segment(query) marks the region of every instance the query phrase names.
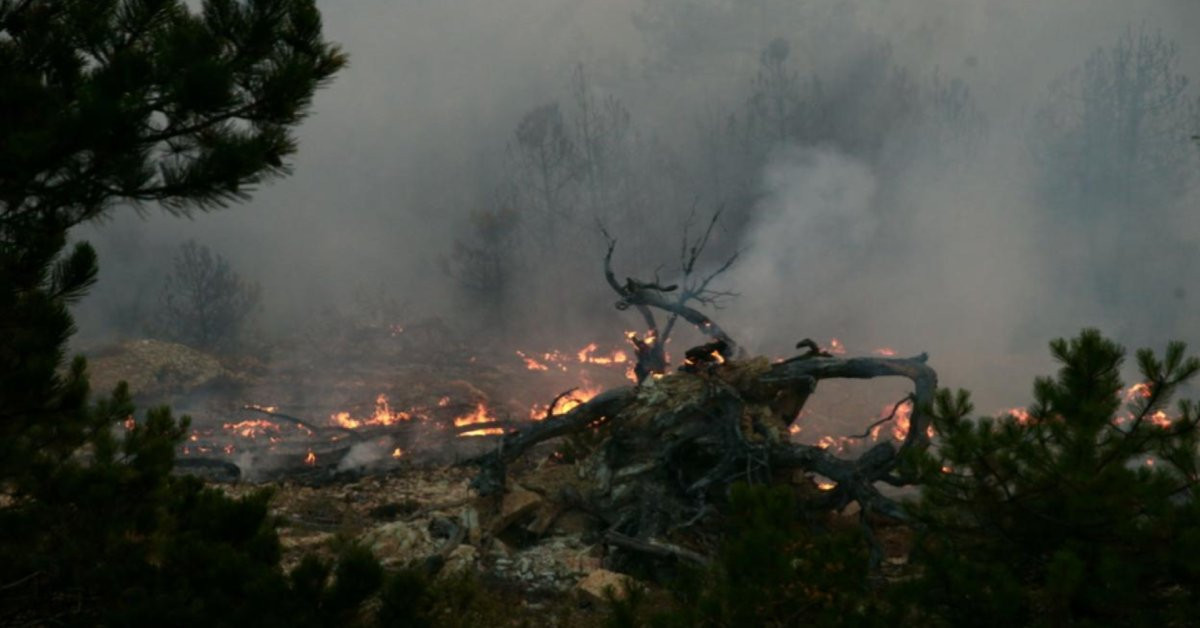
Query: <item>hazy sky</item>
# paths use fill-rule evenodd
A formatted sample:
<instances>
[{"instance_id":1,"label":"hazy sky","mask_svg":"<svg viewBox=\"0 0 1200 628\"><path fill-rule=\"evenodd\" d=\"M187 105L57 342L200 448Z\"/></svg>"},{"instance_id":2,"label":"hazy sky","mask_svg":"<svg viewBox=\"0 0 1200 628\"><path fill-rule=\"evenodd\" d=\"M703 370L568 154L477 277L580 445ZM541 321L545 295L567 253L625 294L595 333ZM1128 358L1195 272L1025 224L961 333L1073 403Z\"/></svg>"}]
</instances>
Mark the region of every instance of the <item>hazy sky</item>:
<instances>
[{"instance_id":1,"label":"hazy sky","mask_svg":"<svg viewBox=\"0 0 1200 628\"><path fill-rule=\"evenodd\" d=\"M1056 257L1036 244L1025 127L1048 83L1132 26L1162 30L1181 45L1182 70L1200 82L1200 3L1193 0L760 0L695 0L696 6L755 5L766 17L736 32L692 42L694 67L670 70L658 62L662 50L634 25L633 14L647 4L641 0L333 0L321 2L328 37L350 52L350 66L316 97L312 115L300 129L294 175L264 187L245 205L187 220L121 210L108 222L81 232L101 249L101 282L80 316L85 333L100 337L137 285L152 293L175 245L190 237L210 246L264 286L267 319L294 322L362 287L393 291L421 315L441 314L451 301L449 280L437 269L467 215L501 180L505 145L523 111L566 95L575 63L587 65L597 90L620 95L642 129L679 144L705 109L737 107L755 73L760 47L772 37L787 37L807 70L836 74L843 34L891 41L897 60L924 77L935 71L965 79L989 125L974 166L954 175L915 164L905 185L888 187L886 201L913 208L916 224L896 259L859 268L850 252L886 228L867 208L878 204L880 174L855 159L821 147L795 146L772 159L759 175L764 195L760 214L746 236L744 261L729 278L742 297L724 316L726 327L756 349L784 351L801 337L843 337L853 350L887 344L907 353L925 350L961 373L951 383L979 388L985 380L1038 368L1047 334L1070 334L1084 324L1117 325L1120 312L1092 310L1045 276ZM1200 232L1193 210L1172 213L1181 233ZM1163 331L1200 343L1200 325ZM1200 306L1198 287L1184 305ZM604 291L599 273L584 279ZM1012 384L1024 393L1028 377Z\"/></svg>"}]
</instances>

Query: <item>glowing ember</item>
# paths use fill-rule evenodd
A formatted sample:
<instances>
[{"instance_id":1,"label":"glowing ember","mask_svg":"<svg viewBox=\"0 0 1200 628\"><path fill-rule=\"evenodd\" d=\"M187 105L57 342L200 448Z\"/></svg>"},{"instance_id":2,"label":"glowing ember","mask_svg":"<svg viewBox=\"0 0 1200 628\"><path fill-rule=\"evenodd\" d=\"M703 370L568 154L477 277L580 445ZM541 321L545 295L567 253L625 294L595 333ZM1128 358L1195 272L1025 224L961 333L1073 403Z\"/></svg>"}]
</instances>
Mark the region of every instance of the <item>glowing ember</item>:
<instances>
[{"instance_id":1,"label":"glowing ember","mask_svg":"<svg viewBox=\"0 0 1200 628\"><path fill-rule=\"evenodd\" d=\"M304 460L304 464L311 466L315 465L317 459L315 453L311 450L309 450Z\"/></svg>"},{"instance_id":2,"label":"glowing ember","mask_svg":"<svg viewBox=\"0 0 1200 628\"><path fill-rule=\"evenodd\" d=\"M836 483L829 481L819 481L815 484L819 490L826 491L832 490L836 487Z\"/></svg>"},{"instance_id":3,"label":"glowing ember","mask_svg":"<svg viewBox=\"0 0 1200 628\"><path fill-rule=\"evenodd\" d=\"M455 418L454 423L455 427L460 427L478 424L495 422L497 419L491 415L489 410L484 403L479 402L474 411L468 414ZM497 427L492 427L469 431L459 434L460 437L467 437L504 434L504 429Z\"/></svg>"},{"instance_id":4,"label":"glowing ember","mask_svg":"<svg viewBox=\"0 0 1200 628\"><path fill-rule=\"evenodd\" d=\"M391 455L392 458L397 459L401 458L404 454L403 450L397 446L392 452Z\"/></svg>"},{"instance_id":5,"label":"glowing ember","mask_svg":"<svg viewBox=\"0 0 1200 628\"><path fill-rule=\"evenodd\" d=\"M886 357L893 357L896 355L896 351L890 348L886 347L878 348L873 351L876 355Z\"/></svg>"},{"instance_id":6,"label":"glowing ember","mask_svg":"<svg viewBox=\"0 0 1200 628\"><path fill-rule=\"evenodd\" d=\"M817 446L823 449L838 448L838 439L832 436L823 436L817 441Z\"/></svg>"},{"instance_id":7,"label":"glowing ember","mask_svg":"<svg viewBox=\"0 0 1200 628\"><path fill-rule=\"evenodd\" d=\"M842 343L836 338L832 338L830 342L830 347L828 350L828 352L834 355L842 355L846 354L846 350Z\"/></svg>"}]
</instances>

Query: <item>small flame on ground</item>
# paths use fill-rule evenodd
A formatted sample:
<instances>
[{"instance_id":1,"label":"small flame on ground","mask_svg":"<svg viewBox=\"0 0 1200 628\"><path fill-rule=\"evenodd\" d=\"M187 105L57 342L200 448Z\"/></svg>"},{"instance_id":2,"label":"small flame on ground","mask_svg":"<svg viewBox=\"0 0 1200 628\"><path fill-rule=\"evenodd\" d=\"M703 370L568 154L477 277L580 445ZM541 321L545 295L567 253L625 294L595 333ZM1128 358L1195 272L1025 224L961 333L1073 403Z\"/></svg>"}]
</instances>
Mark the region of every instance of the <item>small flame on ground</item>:
<instances>
[{"instance_id":1,"label":"small flame on ground","mask_svg":"<svg viewBox=\"0 0 1200 628\"><path fill-rule=\"evenodd\" d=\"M315 465L317 459L315 453L311 450L309 450L304 460L304 464L311 466Z\"/></svg>"},{"instance_id":2,"label":"small flame on ground","mask_svg":"<svg viewBox=\"0 0 1200 628\"><path fill-rule=\"evenodd\" d=\"M586 346L577 353L578 362L602 365L621 364L628 361L628 356L624 351L618 350L614 350L611 354L605 355L594 355L598 349L598 345L593 342Z\"/></svg>"},{"instance_id":3,"label":"small flame on ground","mask_svg":"<svg viewBox=\"0 0 1200 628\"><path fill-rule=\"evenodd\" d=\"M386 394L379 394L376 400L374 412L371 417L363 419L354 419L349 411L338 412L331 415L331 420L334 424L347 429L356 429L365 425L379 426L377 425L388 426L398 422L411 420L414 416L409 412L391 410Z\"/></svg>"},{"instance_id":4,"label":"small flame on ground","mask_svg":"<svg viewBox=\"0 0 1200 628\"><path fill-rule=\"evenodd\" d=\"M221 424L223 429L234 433L242 437L254 439L261 435L265 435L269 431L279 432L280 427L276 424L266 419L253 419L236 422L229 422ZM195 434L192 439L195 440Z\"/></svg>"},{"instance_id":5,"label":"small flame on ground","mask_svg":"<svg viewBox=\"0 0 1200 628\"><path fill-rule=\"evenodd\" d=\"M396 447L391 453L391 457L395 459L400 459L404 454L403 450L399 447Z\"/></svg>"},{"instance_id":6,"label":"small flame on ground","mask_svg":"<svg viewBox=\"0 0 1200 628\"><path fill-rule=\"evenodd\" d=\"M476 409L472 412L454 419L454 426L459 427L483 423L488 423L496 421L485 404L481 402L477 404ZM468 437L504 434L504 429L497 427L469 431L459 434L460 437Z\"/></svg>"},{"instance_id":7,"label":"small flame on ground","mask_svg":"<svg viewBox=\"0 0 1200 628\"><path fill-rule=\"evenodd\" d=\"M874 350L873 353L880 356L887 357L893 357L897 355L896 351L888 347L882 347Z\"/></svg>"},{"instance_id":8,"label":"small flame on ground","mask_svg":"<svg viewBox=\"0 0 1200 628\"><path fill-rule=\"evenodd\" d=\"M523 352L518 350L516 353L524 362L527 369L533 371L549 371L549 366L527 355Z\"/></svg>"},{"instance_id":9,"label":"small flame on ground","mask_svg":"<svg viewBox=\"0 0 1200 628\"><path fill-rule=\"evenodd\" d=\"M834 355L842 355L846 354L846 350L844 346L841 341L836 338L832 338L830 342L830 347L828 352Z\"/></svg>"}]
</instances>

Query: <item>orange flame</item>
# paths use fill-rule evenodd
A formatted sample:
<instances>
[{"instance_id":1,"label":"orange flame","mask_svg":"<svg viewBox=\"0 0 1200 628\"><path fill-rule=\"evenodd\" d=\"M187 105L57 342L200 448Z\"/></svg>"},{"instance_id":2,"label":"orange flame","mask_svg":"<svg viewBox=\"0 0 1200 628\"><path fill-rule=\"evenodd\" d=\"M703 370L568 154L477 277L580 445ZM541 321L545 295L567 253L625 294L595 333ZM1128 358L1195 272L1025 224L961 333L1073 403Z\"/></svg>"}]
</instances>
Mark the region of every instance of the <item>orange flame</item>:
<instances>
[{"instance_id":1,"label":"orange flame","mask_svg":"<svg viewBox=\"0 0 1200 628\"><path fill-rule=\"evenodd\" d=\"M349 429L356 429L364 425L379 426L387 426L403 421L411 420L414 416L409 412L392 410L389 405L387 395L381 394L376 399L374 412L371 417L363 419L353 418L350 412L337 412L331 416L331 421L338 426Z\"/></svg>"},{"instance_id":2,"label":"orange flame","mask_svg":"<svg viewBox=\"0 0 1200 628\"><path fill-rule=\"evenodd\" d=\"M265 434L269 431L279 432L280 428L277 424L265 419L254 419L235 422L231 422L223 423L222 429L233 432L242 437L252 439Z\"/></svg>"},{"instance_id":3,"label":"orange flame","mask_svg":"<svg viewBox=\"0 0 1200 628\"><path fill-rule=\"evenodd\" d=\"M624 351L618 350L614 350L610 355L594 355L598 349L598 345L593 342L586 346L577 353L577 358L579 362L601 365L621 364L628 361L628 356Z\"/></svg>"},{"instance_id":4,"label":"orange flame","mask_svg":"<svg viewBox=\"0 0 1200 628\"><path fill-rule=\"evenodd\" d=\"M1129 387L1125 393L1125 397L1126 401L1132 401L1138 398L1149 398L1151 395L1151 388L1149 382L1141 382Z\"/></svg>"},{"instance_id":5,"label":"orange flame","mask_svg":"<svg viewBox=\"0 0 1200 628\"><path fill-rule=\"evenodd\" d=\"M910 422L912 410L912 402L905 402L896 408L894 423L892 430L892 434L895 439L903 441L907 436L910 426ZM884 411L890 413L891 409L889 408Z\"/></svg>"},{"instance_id":6,"label":"orange flame","mask_svg":"<svg viewBox=\"0 0 1200 628\"><path fill-rule=\"evenodd\" d=\"M1015 419L1019 425L1027 425L1033 420L1027 409L1018 407L1007 410L1007 413Z\"/></svg>"},{"instance_id":7,"label":"orange flame","mask_svg":"<svg viewBox=\"0 0 1200 628\"><path fill-rule=\"evenodd\" d=\"M1158 410L1149 417L1150 422L1160 428L1166 429L1172 426L1172 420L1163 410Z\"/></svg>"},{"instance_id":8,"label":"orange flame","mask_svg":"<svg viewBox=\"0 0 1200 628\"><path fill-rule=\"evenodd\" d=\"M564 397L557 400L554 407L550 409L550 416L557 416L565 414L593 398L601 392L600 388L588 386L575 391ZM536 422L546 418L548 407L544 404L535 403L530 409L530 418Z\"/></svg>"},{"instance_id":9,"label":"orange flame","mask_svg":"<svg viewBox=\"0 0 1200 628\"><path fill-rule=\"evenodd\" d=\"M476 409L472 412L454 419L454 426L459 427L483 423L496 422L496 418L492 416L484 403L481 402L477 404ZM503 428L493 427L469 431L459 434L460 437L467 437L504 434Z\"/></svg>"},{"instance_id":10,"label":"orange flame","mask_svg":"<svg viewBox=\"0 0 1200 628\"><path fill-rule=\"evenodd\" d=\"M309 450L304 460L304 464L311 466L315 465L317 459L315 453L311 450Z\"/></svg>"},{"instance_id":11,"label":"orange flame","mask_svg":"<svg viewBox=\"0 0 1200 628\"><path fill-rule=\"evenodd\" d=\"M400 459L404 454L403 450L397 446L391 453L391 457L395 459Z\"/></svg>"},{"instance_id":12,"label":"orange flame","mask_svg":"<svg viewBox=\"0 0 1200 628\"><path fill-rule=\"evenodd\" d=\"M516 353L524 362L527 369L533 371L549 371L549 366L527 355L523 352L518 350Z\"/></svg>"}]
</instances>

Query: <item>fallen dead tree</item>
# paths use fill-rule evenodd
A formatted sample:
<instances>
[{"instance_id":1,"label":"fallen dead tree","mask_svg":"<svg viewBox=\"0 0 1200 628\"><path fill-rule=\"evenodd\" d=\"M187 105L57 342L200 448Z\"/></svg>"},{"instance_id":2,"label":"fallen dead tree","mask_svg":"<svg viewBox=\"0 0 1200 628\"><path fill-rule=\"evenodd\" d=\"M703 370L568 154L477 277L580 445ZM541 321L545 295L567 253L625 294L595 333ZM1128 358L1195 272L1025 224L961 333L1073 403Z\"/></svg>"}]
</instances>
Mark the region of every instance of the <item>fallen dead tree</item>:
<instances>
[{"instance_id":1,"label":"fallen dead tree","mask_svg":"<svg viewBox=\"0 0 1200 628\"><path fill-rule=\"evenodd\" d=\"M708 304L731 293L711 290L710 282L733 264L736 254L704 277L694 277L698 259L718 219L716 214L698 240L682 246L680 281L671 285L628 278L622 285L611 268L616 241L609 237L603 268L608 285L620 296L617 309L636 309L651 332L647 339L631 338L638 350L638 385L608 390L572 410L504 435L495 450L470 461L480 467L472 486L484 496L505 491L508 466L540 442L592 433L599 441L575 466L577 481L554 497L599 519L608 544L636 552L702 563L703 555L676 542L709 518L734 482L761 483L791 482L799 474L827 479L825 491L810 490L802 506L813 511L839 510L854 502L860 507L860 521L874 544L870 521L877 515L902 521L908 518L901 504L880 491L881 484L899 487L912 483L901 464L908 451L929 446L929 409L937 387L937 377L924 354L908 358L831 356L809 339L796 344L807 352L775 363L765 358L742 359L734 339L710 318L688 304ZM787 430L822 380L898 377L912 381L912 392L884 419L864 429L861 439L885 422L896 420L900 405L909 403L908 428L899 444L885 439L855 457L841 456L825 447L792 443ZM647 343L660 334L662 340L680 317L714 340L689 352L678 372L666 374L662 343ZM668 322L660 332L654 310L666 312ZM877 545L871 555L876 562L883 555Z\"/></svg>"},{"instance_id":2,"label":"fallen dead tree","mask_svg":"<svg viewBox=\"0 0 1200 628\"><path fill-rule=\"evenodd\" d=\"M911 482L899 464L906 450L929 446L927 411L938 381L924 354L909 358L841 358L810 354L773 364L764 358L712 364L651 379L641 385L609 390L568 412L503 436L497 449L472 461L480 467L472 487L487 496L504 490L507 466L538 444L556 438L600 429L605 436L588 457L577 462L579 506L601 519L607 531L627 549L653 548L655 553L668 552L672 544L664 540L704 521L734 482L762 483L791 481L797 471L827 478L834 486L810 498L803 506L815 510L834 510L857 502L865 527L873 514L904 521L908 517L899 503L880 492L879 485L903 486ZM871 378L900 376L913 382L909 428L899 446L889 441L877 443L855 458L841 457L821 446L790 443L787 429L822 380ZM678 553L694 562L694 551L681 549Z\"/></svg>"}]
</instances>

